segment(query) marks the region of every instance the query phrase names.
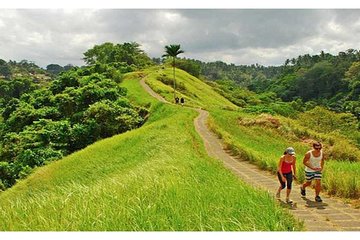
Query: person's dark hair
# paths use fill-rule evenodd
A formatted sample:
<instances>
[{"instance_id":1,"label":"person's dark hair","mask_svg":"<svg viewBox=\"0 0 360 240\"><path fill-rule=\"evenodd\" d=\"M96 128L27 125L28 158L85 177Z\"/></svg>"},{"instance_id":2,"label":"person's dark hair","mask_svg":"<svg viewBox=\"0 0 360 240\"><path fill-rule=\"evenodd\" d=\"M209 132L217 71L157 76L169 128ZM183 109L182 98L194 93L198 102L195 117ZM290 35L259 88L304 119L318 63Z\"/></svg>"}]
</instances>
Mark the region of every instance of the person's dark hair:
<instances>
[{"instance_id":1,"label":"person's dark hair","mask_svg":"<svg viewBox=\"0 0 360 240\"><path fill-rule=\"evenodd\" d=\"M314 142L313 144L313 148L322 148L322 144L319 142Z\"/></svg>"}]
</instances>

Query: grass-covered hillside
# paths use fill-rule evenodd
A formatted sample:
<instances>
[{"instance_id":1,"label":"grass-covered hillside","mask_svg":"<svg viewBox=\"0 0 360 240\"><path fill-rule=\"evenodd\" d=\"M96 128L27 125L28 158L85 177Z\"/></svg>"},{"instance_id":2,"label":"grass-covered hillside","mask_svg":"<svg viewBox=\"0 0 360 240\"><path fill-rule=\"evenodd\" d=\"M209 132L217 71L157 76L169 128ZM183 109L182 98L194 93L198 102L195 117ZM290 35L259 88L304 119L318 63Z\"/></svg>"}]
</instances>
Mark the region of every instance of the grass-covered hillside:
<instances>
[{"instance_id":1,"label":"grass-covered hillside","mask_svg":"<svg viewBox=\"0 0 360 240\"><path fill-rule=\"evenodd\" d=\"M221 109L236 110L238 107L222 96L214 91L209 85L195 77L180 69L176 69L176 95L179 97L184 97L186 105L193 107L200 107L205 109L214 108ZM146 78L146 82L150 87L163 96L166 100L170 102L174 102L173 85L173 72L172 68L158 67L153 67L145 72L147 77Z\"/></svg>"},{"instance_id":2,"label":"grass-covered hillside","mask_svg":"<svg viewBox=\"0 0 360 240\"><path fill-rule=\"evenodd\" d=\"M345 136L349 135L341 132L351 132L351 127L347 128L346 124L350 124L346 115L337 114L316 108L303 114L298 118L289 118L277 115L248 113L248 108L240 108L226 101L212 90L210 86L181 70L176 69L176 77L178 94L185 97L189 106L199 106L206 109L210 112L209 126L225 141L231 150L264 169L275 172L280 157L286 147L293 146L297 151L298 178L301 183L304 179L303 166L302 161L305 154L311 147L312 141L322 141L324 145L324 151L327 156L324 172L323 185L326 191L330 194L353 199L358 199L360 195L360 150L353 139ZM147 79L147 83L156 91L171 102L173 98L172 91L172 68L153 70ZM329 128L333 125L333 131L326 131L320 128ZM318 120L314 114L314 111L321 116ZM306 122L312 119L318 123Z\"/></svg>"},{"instance_id":3,"label":"grass-covered hillside","mask_svg":"<svg viewBox=\"0 0 360 240\"><path fill-rule=\"evenodd\" d=\"M271 195L248 186L229 171L218 161L207 156L202 141L194 129L193 120L198 113L191 109L160 103L145 92L139 84L140 78L146 76L150 85L157 85L167 99L171 99L171 90L155 80L156 74L162 74L158 71L127 74L120 86L128 88L128 98L137 104L150 107L150 112L146 124L137 129L99 141L58 161L39 168L26 179L19 182L9 189L0 193L0 230L5 231L41 230L60 231L94 230L99 231L110 230L114 231L153 230L183 230L190 231L211 230L220 231L225 230L252 231L256 230L273 231L302 230L301 225L287 212L275 203ZM179 78L187 91L186 98L189 105L213 108L237 109L231 103L213 91L205 84L180 71ZM167 68L163 72L167 76Z\"/></svg>"}]
</instances>

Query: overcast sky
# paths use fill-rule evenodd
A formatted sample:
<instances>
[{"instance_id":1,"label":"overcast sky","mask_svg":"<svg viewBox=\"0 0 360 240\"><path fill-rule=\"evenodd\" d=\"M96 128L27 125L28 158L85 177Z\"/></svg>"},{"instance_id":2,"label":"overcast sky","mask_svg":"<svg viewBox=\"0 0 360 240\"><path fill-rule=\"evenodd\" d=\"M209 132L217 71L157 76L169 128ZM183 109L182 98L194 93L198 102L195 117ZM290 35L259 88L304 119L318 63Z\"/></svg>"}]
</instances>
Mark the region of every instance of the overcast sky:
<instances>
[{"instance_id":1,"label":"overcast sky","mask_svg":"<svg viewBox=\"0 0 360 240\"><path fill-rule=\"evenodd\" d=\"M106 42L121 43L134 41L140 44L142 49L151 57L160 57L163 53L164 46L170 44L180 44L185 53L179 56L206 61L214 61L219 60L238 65L247 64L278 65L283 64L286 59L308 53L312 55L317 54L322 50L334 54L351 48L360 50L360 10L354 9L343 10L285 9L257 9L249 10L221 9L210 10L194 9L172 10L136 9L130 10L118 9L0 9L0 59L19 61L23 59L33 61L38 65L45 68L49 63L83 65L82 57L84 52L95 45Z\"/></svg>"}]
</instances>

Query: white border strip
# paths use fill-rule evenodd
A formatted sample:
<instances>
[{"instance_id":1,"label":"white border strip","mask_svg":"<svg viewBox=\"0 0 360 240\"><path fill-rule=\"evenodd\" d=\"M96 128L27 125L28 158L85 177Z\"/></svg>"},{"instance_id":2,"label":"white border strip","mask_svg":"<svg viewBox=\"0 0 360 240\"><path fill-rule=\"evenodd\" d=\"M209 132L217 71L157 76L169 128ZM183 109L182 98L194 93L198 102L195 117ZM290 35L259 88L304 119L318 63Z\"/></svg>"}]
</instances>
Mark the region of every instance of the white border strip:
<instances>
[{"instance_id":1,"label":"white border strip","mask_svg":"<svg viewBox=\"0 0 360 240\"><path fill-rule=\"evenodd\" d=\"M169 0L91 0L63 0L59 1L39 0L13 0L9 1L1 1L0 8L38 8L42 9L49 8L125 8L148 9L166 9L170 8L174 9L183 8L210 9L243 8L241 9L266 8L286 9L290 8L313 9L329 9L360 8L360 1L350 0L300 0L296 1L292 0L214 0L177 0L173 1Z\"/></svg>"}]
</instances>

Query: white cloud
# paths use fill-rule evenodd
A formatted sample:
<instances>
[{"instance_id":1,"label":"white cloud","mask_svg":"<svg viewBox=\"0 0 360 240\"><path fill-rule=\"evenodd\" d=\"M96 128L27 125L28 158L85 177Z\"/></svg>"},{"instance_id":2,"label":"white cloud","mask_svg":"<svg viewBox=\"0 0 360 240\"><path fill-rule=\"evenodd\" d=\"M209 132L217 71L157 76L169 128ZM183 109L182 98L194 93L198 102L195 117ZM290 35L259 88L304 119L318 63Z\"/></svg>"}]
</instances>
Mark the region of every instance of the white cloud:
<instances>
[{"instance_id":1,"label":"white cloud","mask_svg":"<svg viewBox=\"0 0 360 240\"><path fill-rule=\"evenodd\" d=\"M212 61L221 60L229 63L242 64L253 64L276 65L283 64L286 59L296 57L301 54L317 54L322 50L335 54L341 51L345 51L349 48L359 49L360 27L360 10L318 10L310 9L306 10L294 9L283 10L279 9L238 9L212 9L208 10L194 9L171 10L137 9L128 10L120 9L24 9L20 10L12 9L0 9L0 59L19 61L23 59L31 60L43 67L51 63L81 65L84 52L96 44L100 44L108 41L118 43L134 41L140 43L145 51L152 57L160 57L163 53L165 44L179 43L185 51L184 56L205 61Z\"/></svg>"}]
</instances>

